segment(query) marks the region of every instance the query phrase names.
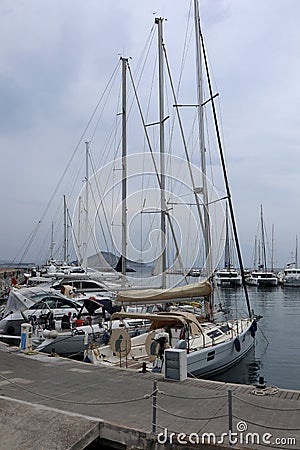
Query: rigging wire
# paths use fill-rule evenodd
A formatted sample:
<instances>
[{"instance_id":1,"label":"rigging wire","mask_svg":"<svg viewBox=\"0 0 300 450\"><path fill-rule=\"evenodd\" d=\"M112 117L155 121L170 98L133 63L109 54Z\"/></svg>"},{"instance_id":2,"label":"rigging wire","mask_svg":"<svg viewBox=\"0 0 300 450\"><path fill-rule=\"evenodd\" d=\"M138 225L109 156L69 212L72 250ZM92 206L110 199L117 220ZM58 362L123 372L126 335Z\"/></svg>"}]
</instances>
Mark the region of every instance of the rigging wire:
<instances>
[{"instance_id":1,"label":"rigging wire","mask_svg":"<svg viewBox=\"0 0 300 450\"><path fill-rule=\"evenodd\" d=\"M28 242L21 256L20 261L21 262L24 260L40 228L40 227L44 220L57 194L68 171L69 167L74 159L86 133L93 120L101 102L104 94L111 80L109 80L108 84L93 110L91 115L83 131L80 136L76 146L69 160L67 165L64 170L47 204L38 222L34 228L27 241ZM13 258L13 262L16 261L17 257ZM114 71L114 73L117 69L117 66Z\"/></svg>"},{"instance_id":2,"label":"rigging wire","mask_svg":"<svg viewBox=\"0 0 300 450\"><path fill-rule=\"evenodd\" d=\"M143 126L147 141L151 157L154 167L157 180L160 190L161 188L161 181L159 176L159 172L156 161L155 160L153 151L148 133L146 127L145 119L144 118L138 96L137 97L137 92L132 75L131 71L129 66L129 72L131 80L135 95L136 100ZM177 254L179 254L179 250L172 222L171 222L169 214L166 214L167 219L169 224L173 239ZM166 212L166 205L163 205L163 208ZM186 282L187 284L187 281L186 276L184 276Z\"/></svg>"}]
</instances>

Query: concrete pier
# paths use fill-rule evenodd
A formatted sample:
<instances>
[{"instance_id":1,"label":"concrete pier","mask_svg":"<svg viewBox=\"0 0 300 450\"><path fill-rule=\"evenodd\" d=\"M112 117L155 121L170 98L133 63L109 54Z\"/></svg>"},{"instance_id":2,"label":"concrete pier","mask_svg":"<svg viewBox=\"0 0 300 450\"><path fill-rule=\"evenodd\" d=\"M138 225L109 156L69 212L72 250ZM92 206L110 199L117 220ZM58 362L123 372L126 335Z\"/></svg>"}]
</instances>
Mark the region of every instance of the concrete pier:
<instances>
[{"instance_id":1,"label":"concrete pier","mask_svg":"<svg viewBox=\"0 0 300 450\"><path fill-rule=\"evenodd\" d=\"M199 448L204 449L245 448L252 449L300 449L300 392L273 388L254 390L253 386L239 385L194 379L177 382L164 379L162 375L148 372L144 373L119 368L98 366L40 354L23 354L16 348L0 343L0 450L40 450L46 448L65 450L106 448L137 449ZM157 380L157 392L153 392L154 380ZM229 433L233 446L228 446Z\"/></svg>"}]
</instances>

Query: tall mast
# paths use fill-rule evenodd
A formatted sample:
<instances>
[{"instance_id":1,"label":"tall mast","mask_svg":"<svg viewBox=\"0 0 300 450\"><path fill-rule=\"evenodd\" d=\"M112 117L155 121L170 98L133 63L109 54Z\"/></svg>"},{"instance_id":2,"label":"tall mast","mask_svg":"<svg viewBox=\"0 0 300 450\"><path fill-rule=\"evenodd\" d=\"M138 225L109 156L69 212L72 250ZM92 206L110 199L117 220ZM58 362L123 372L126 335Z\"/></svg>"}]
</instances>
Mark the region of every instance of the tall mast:
<instances>
[{"instance_id":1,"label":"tall mast","mask_svg":"<svg viewBox=\"0 0 300 450\"><path fill-rule=\"evenodd\" d=\"M225 234L225 250L224 261L224 265L226 269L230 270L231 264L230 257L229 238L229 225L228 210L228 206L226 202L226 214L225 221L226 219L225 229L226 227Z\"/></svg>"},{"instance_id":2,"label":"tall mast","mask_svg":"<svg viewBox=\"0 0 300 450\"><path fill-rule=\"evenodd\" d=\"M273 273L274 269L274 224L272 224L272 240L271 257L271 270Z\"/></svg>"},{"instance_id":3,"label":"tall mast","mask_svg":"<svg viewBox=\"0 0 300 450\"><path fill-rule=\"evenodd\" d=\"M126 249L127 245L127 159L127 145L126 124L127 120L126 99L126 71L128 59L124 58L121 58L122 64L122 243L121 266L122 274L124 275L123 279L125 282L126 268L126 259L127 253Z\"/></svg>"},{"instance_id":4,"label":"tall mast","mask_svg":"<svg viewBox=\"0 0 300 450\"><path fill-rule=\"evenodd\" d=\"M206 269L206 274L208 277L212 277L213 269L212 265L211 252L210 220L209 218L208 203L208 196L206 174L207 173L206 166L205 144L204 133L203 106L203 87L202 64L201 38L200 27L200 18L198 0L194 0L194 19L195 29L196 51L196 69L197 91L198 119L199 142L201 162L202 180L203 211L204 225L204 239L205 247ZM207 308L207 302L205 302L205 314L213 321L214 299L213 291L209 300L209 311Z\"/></svg>"},{"instance_id":5,"label":"tall mast","mask_svg":"<svg viewBox=\"0 0 300 450\"><path fill-rule=\"evenodd\" d=\"M52 222L51 229L51 236L50 253L50 260L54 259L53 258L53 252L55 244L54 239L54 222Z\"/></svg>"},{"instance_id":6,"label":"tall mast","mask_svg":"<svg viewBox=\"0 0 300 450\"><path fill-rule=\"evenodd\" d=\"M298 237L296 234L296 242L295 257L295 267L298 268Z\"/></svg>"},{"instance_id":7,"label":"tall mast","mask_svg":"<svg viewBox=\"0 0 300 450\"><path fill-rule=\"evenodd\" d=\"M77 245L79 258L78 263L82 265L83 262L81 244L81 220L82 198L83 197L79 196L78 201L78 226L77 241Z\"/></svg>"},{"instance_id":8,"label":"tall mast","mask_svg":"<svg viewBox=\"0 0 300 450\"><path fill-rule=\"evenodd\" d=\"M253 268L256 269L257 267L257 235L255 235L254 251L254 257Z\"/></svg>"},{"instance_id":9,"label":"tall mast","mask_svg":"<svg viewBox=\"0 0 300 450\"><path fill-rule=\"evenodd\" d=\"M201 162L202 180L202 188L204 211L203 210L204 222L204 231L205 253L207 268L207 275L211 276L213 271L211 258L210 255L211 244L210 229L210 223L208 207L208 199L207 180L206 176L207 172L206 161L206 155L204 133L203 106L203 90L202 59L200 42L200 20L198 0L194 0L194 17L195 29L196 51L196 67L197 89L198 119L199 141Z\"/></svg>"},{"instance_id":10,"label":"tall mast","mask_svg":"<svg viewBox=\"0 0 300 450\"><path fill-rule=\"evenodd\" d=\"M249 317L251 318L252 316L249 297L247 288L245 280L245 275L238 235L234 212L230 188L227 173L223 149L219 127L217 118L216 105L215 107L214 97L210 75L208 66L208 62L205 49L203 37L199 26L202 50L205 66L206 73L207 77L210 101L212 106L212 112L214 120L221 163L225 185L229 209L232 227L232 229L236 247L238 260L240 268L242 278L242 282L244 290L247 306Z\"/></svg>"},{"instance_id":11,"label":"tall mast","mask_svg":"<svg viewBox=\"0 0 300 450\"><path fill-rule=\"evenodd\" d=\"M85 142L86 151L85 156L86 167L85 186L85 207L84 211L85 215L84 224L84 231L83 252L83 268L87 273L87 266L88 236L88 223L89 201L89 191L88 193L89 185L89 142Z\"/></svg>"},{"instance_id":12,"label":"tall mast","mask_svg":"<svg viewBox=\"0 0 300 450\"><path fill-rule=\"evenodd\" d=\"M67 247L66 241L67 237L66 228L66 199L64 194L63 199L63 217L64 223L63 228L64 232L63 249L63 260L66 264L67 256L67 251L66 247Z\"/></svg>"},{"instance_id":13,"label":"tall mast","mask_svg":"<svg viewBox=\"0 0 300 450\"><path fill-rule=\"evenodd\" d=\"M160 135L160 190L161 198L160 202L161 212L161 257L162 279L162 287L165 288L166 286L166 220L165 213L166 215L165 196L165 170L164 125L164 76L163 53L163 26L162 28L163 18L156 18L155 22L158 26L158 47L159 69L159 113Z\"/></svg>"},{"instance_id":14,"label":"tall mast","mask_svg":"<svg viewBox=\"0 0 300 450\"><path fill-rule=\"evenodd\" d=\"M264 271L268 270L267 269L266 258L266 254L265 237L264 227L263 214L263 209L261 204L261 228L262 246L262 263Z\"/></svg>"},{"instance_id":15,"label":"tall mast","mask_svg":"<svg viewBox=\"0 0 300 450\"><path fill-rule=\"evenodd\" d=\"M64 262L67 263L68 263L69 255L68 256L69 250L68 231L68 211L66 197L64 194L64 246L63 244L64 252Z\"/></svg>"}]
</instances>

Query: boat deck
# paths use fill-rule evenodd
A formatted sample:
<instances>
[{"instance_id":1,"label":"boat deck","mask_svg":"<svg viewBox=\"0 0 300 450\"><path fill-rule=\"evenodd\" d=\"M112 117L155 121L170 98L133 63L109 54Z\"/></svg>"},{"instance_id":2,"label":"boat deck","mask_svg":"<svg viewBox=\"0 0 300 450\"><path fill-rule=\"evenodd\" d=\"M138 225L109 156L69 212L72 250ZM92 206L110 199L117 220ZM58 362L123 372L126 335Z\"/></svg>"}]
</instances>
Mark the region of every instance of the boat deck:
<instances>
[{"instance_id":1,"label":"boat deck","mask_svg":"<svg viewBox=\"0 0 300 450\"><path fill-rule=\"evenodd\" d=\"M160 374L148 372L142 373L128 369L100 366L39 354L24 355L16 348L0 343L0 350L0 422L0 450L9 448L39 450L43 448L52 448L51 443L55 442L55 449L78 449L83 448L96 437L124 444L120 448L153 448L157 438L152 433L152 394L155 379L158 386L156 414L157 434L164 431L191 434L215 433L219 442L222 433L226 433L228 429L228 389L232 391L233 424L234 432L242 421L247 428L247 433L257 433L262 437L266 433L270 433L272 444L277 438L282 440L295 439L296 443L272 446L241 443L234 448L266 449L271 447L276 448L293 449L300 448L300 391L273 389L264 390L264 395L254 395L253 386L231 384L190 378L181 382L167 380ZM194 444L183 448L200 448ZM213 448L225 448L216 444ZM158 446L154 448L168 448Z\"/></svg>"}]
</instances>

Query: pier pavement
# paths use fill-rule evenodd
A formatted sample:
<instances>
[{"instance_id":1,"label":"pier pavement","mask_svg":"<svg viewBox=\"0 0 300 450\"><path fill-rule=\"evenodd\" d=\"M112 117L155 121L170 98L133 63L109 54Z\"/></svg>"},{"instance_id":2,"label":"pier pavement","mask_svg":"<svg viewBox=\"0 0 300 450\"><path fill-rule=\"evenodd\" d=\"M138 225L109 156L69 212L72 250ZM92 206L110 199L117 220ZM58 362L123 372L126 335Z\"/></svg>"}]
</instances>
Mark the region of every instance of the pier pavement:
<instances>
[{"instance_id":1,"label":"pier pavement","mask_svg":"<svg viewBox=\"0 0 300 450\"><path fill-rule=\"evenodd\" d=\"M41 354L23 354L16 348L0 343L0 450L83 449L105 448L140 449L175 449L179 448L194 449L222 449L226 448L245 449L300 449L300 392L269 387L258 395L252 386L231 384L190 378L181 382L166 380L162 375L150 372L144 373L112 367L99 366ZM232 442L236 445L228 446L229 415L228 410L228 389L232 395ZM157 379L156 408L156 419L153 415L153 387ZM201 444L208 441L211 445Z\"/></svg>"}]
</instances>

